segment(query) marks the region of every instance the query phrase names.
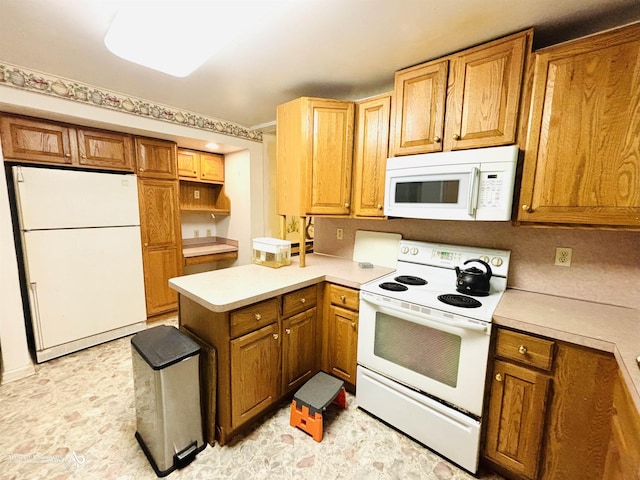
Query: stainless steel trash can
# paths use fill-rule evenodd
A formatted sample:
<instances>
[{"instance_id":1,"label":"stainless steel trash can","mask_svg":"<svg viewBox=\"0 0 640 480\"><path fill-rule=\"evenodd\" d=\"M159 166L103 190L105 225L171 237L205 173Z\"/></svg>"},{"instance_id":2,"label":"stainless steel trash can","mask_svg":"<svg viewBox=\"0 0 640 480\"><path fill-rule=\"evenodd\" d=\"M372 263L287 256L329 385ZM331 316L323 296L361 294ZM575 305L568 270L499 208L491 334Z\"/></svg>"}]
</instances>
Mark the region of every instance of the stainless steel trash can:
<instances>
[{"instance_id":1,"label":"stainless steel trash can","mask_svg":"<svg viewBox=\"0 0 640 480\"><path fill-rule=\"evenodd\" d=\"M152 327L136 334L131 339L137 430L135 436L157 475L162 477L190 463L197 454L207 446L204 442L201 415L199 373L199 360L200 346L173 326L163 326Z\"/></svg>"}]
</instances>

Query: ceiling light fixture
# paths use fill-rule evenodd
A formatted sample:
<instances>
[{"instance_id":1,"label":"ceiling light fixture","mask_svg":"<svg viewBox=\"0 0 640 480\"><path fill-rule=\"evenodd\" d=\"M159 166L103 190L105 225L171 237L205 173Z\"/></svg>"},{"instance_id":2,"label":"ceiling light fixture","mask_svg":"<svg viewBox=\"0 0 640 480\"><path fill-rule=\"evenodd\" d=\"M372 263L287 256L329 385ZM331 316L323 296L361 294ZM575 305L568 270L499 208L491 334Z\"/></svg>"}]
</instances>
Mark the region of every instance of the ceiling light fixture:
<instances>
[{"instance_id":1,"label":"ceiling light fixture","mask_svg":"<svg viewBox=\"0 0 640 480\"><path fill-rule=\"evenodd\" d=\"M214 150L218 149L220 147L219 144L212 142L205 144L205 147L209 149Z\"/></svg>"},{"instance_id":2,"label":"ceiling light fixture","mask_svg":"<svg viewBox=\"0 0 640 480\"><path fill-rule=\"evenodd\" d=\"M214 11L211 3L203 2L137 2L124 5L117 12L104 38L105 45L114 54L126 60L178 77L186 77L202 65L211 56L213 43L211 33Z\"/></svg>"}]
</instances>

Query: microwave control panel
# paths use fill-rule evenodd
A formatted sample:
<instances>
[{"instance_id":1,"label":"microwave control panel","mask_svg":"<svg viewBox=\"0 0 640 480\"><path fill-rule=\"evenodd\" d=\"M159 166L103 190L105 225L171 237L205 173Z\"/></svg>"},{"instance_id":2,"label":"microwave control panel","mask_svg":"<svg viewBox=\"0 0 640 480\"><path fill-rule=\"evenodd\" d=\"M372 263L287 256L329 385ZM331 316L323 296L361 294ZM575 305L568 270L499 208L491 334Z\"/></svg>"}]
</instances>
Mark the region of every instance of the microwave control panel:
<instances>
[{"instance_id":1,"label":"microwave control panel","mask_svg":"<svg viewBox=\"0 0 640 480\"><path fill-rule=\"evenodd\" d=\"M501 172L482 172L480 175L480 187L478 203L480 207L484 208L499 207L502 205L502 200L503 178L504 174Z\"/></svg>"}]
</instances>

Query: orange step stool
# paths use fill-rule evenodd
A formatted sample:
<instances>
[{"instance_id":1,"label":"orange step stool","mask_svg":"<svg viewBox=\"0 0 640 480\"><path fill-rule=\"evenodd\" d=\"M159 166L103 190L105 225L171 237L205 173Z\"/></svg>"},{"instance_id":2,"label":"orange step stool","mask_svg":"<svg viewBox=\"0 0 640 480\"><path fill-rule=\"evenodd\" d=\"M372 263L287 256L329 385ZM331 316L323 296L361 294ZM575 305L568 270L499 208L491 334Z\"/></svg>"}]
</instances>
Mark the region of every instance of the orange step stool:
<instances>
[{"instance_id":1,"label":"orange step stool","mask_svg":"<svg viewBox=\"0 0 640 480\"><path fill-rule=\"evenodd\" d=\"M322 413L333 401L345 409L347 408L345 390L343 381L336 378L323 372L319 372L302 386L295 394L291 405L290 422L290 426L299 428L312 436L315 441L320 442L323 436L323 417Z\"/></svg>"}]
</instances>

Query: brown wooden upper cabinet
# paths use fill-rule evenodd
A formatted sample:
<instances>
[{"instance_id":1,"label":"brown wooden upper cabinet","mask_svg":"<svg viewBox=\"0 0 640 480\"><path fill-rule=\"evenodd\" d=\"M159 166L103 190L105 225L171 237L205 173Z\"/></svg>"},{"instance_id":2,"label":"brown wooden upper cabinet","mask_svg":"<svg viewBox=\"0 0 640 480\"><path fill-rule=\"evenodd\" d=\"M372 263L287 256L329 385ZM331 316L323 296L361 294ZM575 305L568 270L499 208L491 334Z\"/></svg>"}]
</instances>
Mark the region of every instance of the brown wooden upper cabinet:
<instances>
[{"instance_id":1,"label":"brown wooden upper cabinet","mask_svg":"<svg viewBox=\"0 0 640 480\"><path fill-rule=\"evenodd\" d=\"M133 142L131 136L124 134L23 117L2 115L0 127L4 160L16 160L27 163L38 163L84 167L109 170L133 171Z\"/></svg>"},{"instance_id":2,"label":"brown wooden upper cabinet","mask_svg":"<svg viewBox=\"0 0 640 480\"><path fill-rule=\"evenodd\" d=\"M278 106L277 115L277 214L303 216L311 215L348 215L350 211L352 174L354 103L336 100L302 97Z\"/></svg>"},{"instance_id":3,"label":"brown wooden upper cabinet","mask_svg":"<svg viewBox=\"0 0 640 480\"><path fill-rule=\"evenodd\" d=\"M175 143L167 141L141 137L136 137L135 140L137 171L138 176L146 178L167 179L177 179L177 148Z\"/></svg>"},{"instance_id":4,"label":"brown wooden upper cabinet","mask_svg":"<svg viewBox=\"0 0 640 480\"><path fill-rule=\"evenodd\" d=\"M395 72L395 95L393 112L391 149L394 156L512 144L516 140L523 73L528 54L531 50L533 30L529 29L443 58Z\"/></svg>"},{"instance_id":5,"label":"brown wooden upper cabinet","mask_svg":"<svg viewBox=\"0 0 640 480\"><path fill-rule=\"evenodd\" d=\"M185 149L178 149L178 175L181 180L205 182L208 183L224 183L224 156L217 154L201 152Z\"/></svg>"},{"instance_id":6,"label":"brown wooden upper cabinet","mask_svg":"<svg viewBox=\"0 0 640 480\"><path fill-rule=\"evenodd\" d=\"M354 149L353 192L353 215L359 217L384 217L385 173L388 151L390 120L391 94L387 93L356 103L356 128Z\"/></svg>"},{"instance_id":7,"label":"brown wooden upper cabinet","mask_svg":"<svg viewBox=\"0 0 640 480\"><path fill-rule=\"evenodd\" d=\"M640 226L640 157L638 153L638 140L640 133L640 23L547 48L536 53L529 129L527 137L518 220L526 222L620 226L636 228Z\"/></svg>"}]
</instances>

